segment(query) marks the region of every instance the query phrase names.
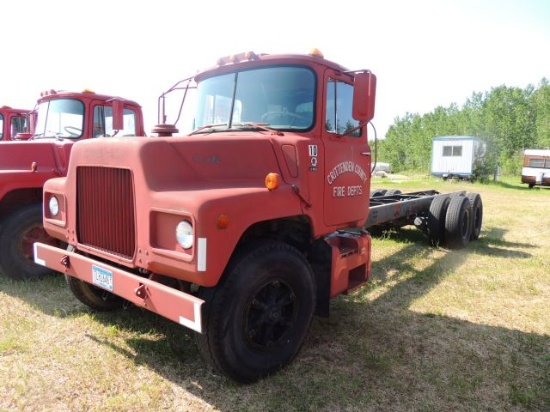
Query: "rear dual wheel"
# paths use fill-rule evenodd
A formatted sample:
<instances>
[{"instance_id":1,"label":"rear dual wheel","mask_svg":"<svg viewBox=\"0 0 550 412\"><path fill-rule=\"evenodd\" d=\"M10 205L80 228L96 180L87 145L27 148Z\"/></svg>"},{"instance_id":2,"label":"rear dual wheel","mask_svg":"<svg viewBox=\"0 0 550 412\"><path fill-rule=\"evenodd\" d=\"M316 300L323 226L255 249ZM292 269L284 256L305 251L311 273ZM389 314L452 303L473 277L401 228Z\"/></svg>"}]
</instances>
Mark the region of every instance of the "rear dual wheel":
<instances>
[{"instance_id":1,"label":"rear dual wheel","mask_svg":"<svg viewBox=\"0 0 550 412\"><path fill-rule=\"evenodd\" d=\"M479 238L481 231L483 216L483 206L481 196L477 193L467 193L466 197L467 196L470 202L472 211L472 223L471 240L476 240Z\"/></svg>"},{"instance_id":2,"label":"rear dual wheel","mask_svg":"<svg viewBox=\"0 0 550 412\"><path fill-rule=\"evenodd\" d=\"M446 247L450 249L459 249L465 247L473 237L473 215L471 203L474 199L460 195L455 195L451 196L437 196L432 202L429 209L428 218L428 236L432 245ZM478 220L479 230L482 220Z\"/></svg>"},{"instance_id":3,"label":"rear dual wheel","mask_svg":"<svg viewBox=\"0 0 550 412\"><path fill-rule=\"evenodd\" d=\"M470 201L467 197L461 196L453 196L450 200L445 220L445 236L446 246L450 249L460 249L468 245L471 238L472 230L472 211Z\"/></svg>"}]
</instances>

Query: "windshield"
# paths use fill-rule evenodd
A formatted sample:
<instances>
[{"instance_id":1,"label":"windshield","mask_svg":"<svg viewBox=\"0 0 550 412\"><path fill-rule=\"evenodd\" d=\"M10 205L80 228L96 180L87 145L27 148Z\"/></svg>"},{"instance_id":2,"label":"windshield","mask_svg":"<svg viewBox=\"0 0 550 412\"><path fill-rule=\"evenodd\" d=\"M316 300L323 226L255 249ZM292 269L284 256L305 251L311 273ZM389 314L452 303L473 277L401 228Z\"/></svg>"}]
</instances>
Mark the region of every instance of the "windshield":
<instances>
[{"instance_id":1,"label":"windshield","mask_svg":"<svg viewBox=\"0 0 550 412\"><path fill-rule=\"evenodd\" d=\"M311 128L314 120L315 78L314 72L307 68L296 66L277 66L244 71L208 78L198 84L198 101L194 127L198 133L202 129L206 132L259 125L266 126L272 129L282 129L303 130Z\"/></svg>"},{"instance_id":2,"label":"windshield","mask_svg":"<svg viewBox=\"0 0 550 412\"><path fill-rule=\"evenodd\" d=\"M34 138L54 137L59 138L78 138L82 136L84 120L84 105L81 101L74 99L57 99L39 103L37 110L37 121Z\"/></svg>"}]
</instances>

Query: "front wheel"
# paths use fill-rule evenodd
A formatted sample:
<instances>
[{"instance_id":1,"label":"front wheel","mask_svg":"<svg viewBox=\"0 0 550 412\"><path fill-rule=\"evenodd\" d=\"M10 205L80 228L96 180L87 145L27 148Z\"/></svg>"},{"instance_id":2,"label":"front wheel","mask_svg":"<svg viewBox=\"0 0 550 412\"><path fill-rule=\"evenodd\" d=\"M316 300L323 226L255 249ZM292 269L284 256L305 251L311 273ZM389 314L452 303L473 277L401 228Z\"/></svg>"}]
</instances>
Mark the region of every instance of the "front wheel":
<instances>
[{"instance_id":1,"label":"front wheel","mask_svg":"<svg viewBox=\"0 0 550 412\"><path fill-rule=\"evenodd\" d=\"M108 291L71 276L65 274L65 280L71 292L79 301L92 309L103 311L110 311L122 308L125 301L124 299ZM75 250L74 246L70 245L66 249L71 252Z\"/></svg>"},{"instance_id":2,"label":"front wheel","mask_svg":"<svg viewBox=\"0 0 550 412\"><path fill-rule=\"evenodd\" d=\"M5 217L0 225L0 271L7 277L17 280L23 280L40 279L52 271L48 268L34 263L33 247L35 242L39 242L62 248L67 244L48 235L43 226L42 203L32 204L22 205Z\"/></svg>"},{"instance_id":3,"label":"front wheel","mask_svg":"<svg viewBox=\"0 0 550 412\"><path fill-rule=\"evenodd\" d=\"M301 253L289 245L280 242L268 241L246 250L231 261L219 285L212 288L204 288L199 291L199 297L205 299L204 318L205 334L197 334L197 345L205 359L224 374L241 383L250 383L275 372L290 362L297 354L306 336L314 312L316 292L314 278L310 266Z\"/></svg>"}]
</instances>

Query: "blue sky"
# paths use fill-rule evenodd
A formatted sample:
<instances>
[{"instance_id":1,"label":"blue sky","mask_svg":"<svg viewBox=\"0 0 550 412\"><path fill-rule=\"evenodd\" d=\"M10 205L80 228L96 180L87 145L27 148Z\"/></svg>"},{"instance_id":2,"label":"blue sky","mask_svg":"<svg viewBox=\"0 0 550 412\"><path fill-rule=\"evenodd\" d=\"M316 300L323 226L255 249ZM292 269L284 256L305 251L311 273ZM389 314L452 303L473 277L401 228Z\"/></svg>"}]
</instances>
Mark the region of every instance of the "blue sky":
<instances>
[{"instance_id":1,"label":"blue sky","mask_svg":"<svg viewBox=\"0 0 550 412\"><path fill-rule=\"evenodd\" d=\"M320 49L326 58L352 69L370 68L378 77L377 104L374 124L381 138L395 119L408 113L428 113L438 106L461 105L475 92L484 92L503 84L524 88L529 84L537 85L543 77L550 79L550 0L482 0L356 1L340 2L281 0L271 3L247 0L222 1L216 0L198 2L163 0L137 2L128 0L81 2L65 0L29 0L24 3L8 2L2 6L1 38L10 40L13 44L3 51L0 81L0 103L22 108L33 107L41 91L55 89L79 91L86 88L135 100L143 106L147 130L157 121L157 97L176 82L214 64L218 57L250 50L265 53L306 53L313 47Z\"/></svg>"}]
</instances>

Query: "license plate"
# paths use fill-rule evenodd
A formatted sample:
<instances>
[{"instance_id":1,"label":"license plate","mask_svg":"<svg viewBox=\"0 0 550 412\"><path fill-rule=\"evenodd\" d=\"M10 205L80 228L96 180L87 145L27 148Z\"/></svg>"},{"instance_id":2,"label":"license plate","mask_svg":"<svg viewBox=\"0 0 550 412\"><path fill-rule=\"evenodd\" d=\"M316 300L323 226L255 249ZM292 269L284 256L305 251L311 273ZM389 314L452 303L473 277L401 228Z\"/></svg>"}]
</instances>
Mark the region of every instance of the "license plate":
<instances>
[{"instance_id":1,"label":"license plate","mask_svg":"<svg viewBox=\"0 0 550 412\"><path fill-rule=\"evenodd\" d=\"M92 268L93 284L113 292L113 276L112 272L103 268L93 265Z\"/></svg>"}]
</instances>

